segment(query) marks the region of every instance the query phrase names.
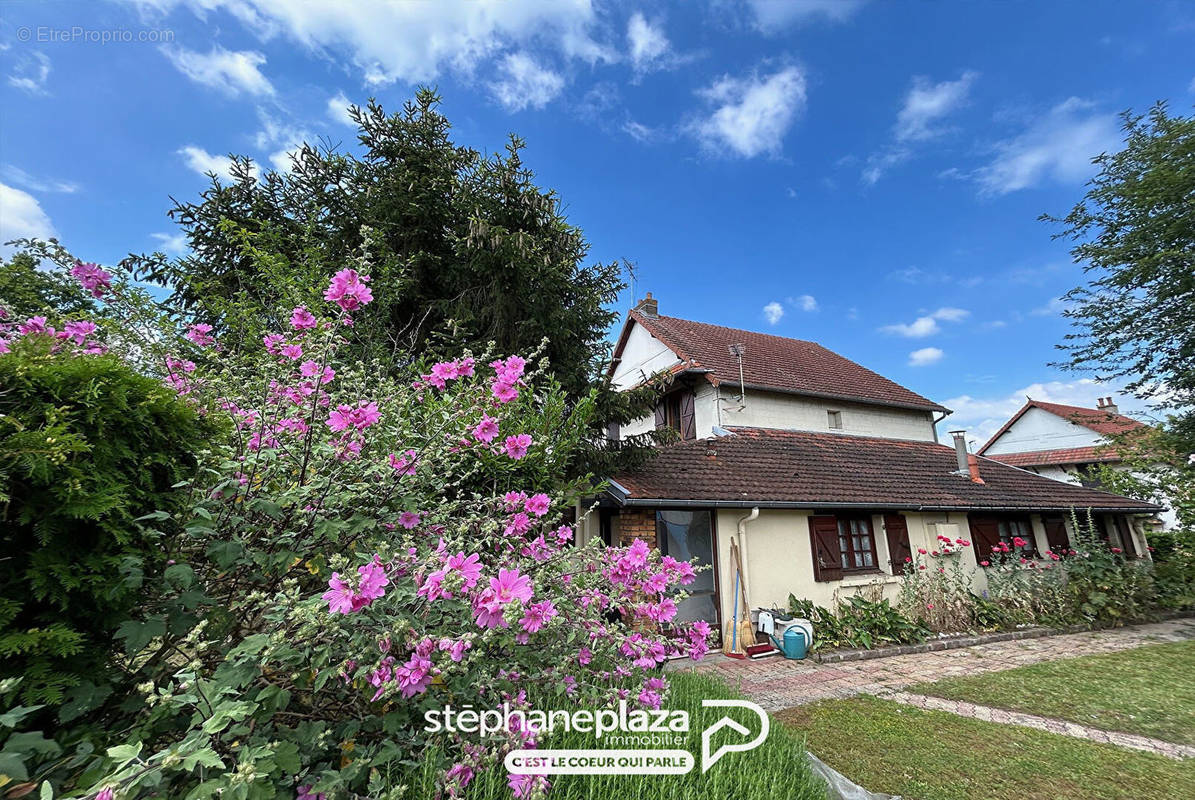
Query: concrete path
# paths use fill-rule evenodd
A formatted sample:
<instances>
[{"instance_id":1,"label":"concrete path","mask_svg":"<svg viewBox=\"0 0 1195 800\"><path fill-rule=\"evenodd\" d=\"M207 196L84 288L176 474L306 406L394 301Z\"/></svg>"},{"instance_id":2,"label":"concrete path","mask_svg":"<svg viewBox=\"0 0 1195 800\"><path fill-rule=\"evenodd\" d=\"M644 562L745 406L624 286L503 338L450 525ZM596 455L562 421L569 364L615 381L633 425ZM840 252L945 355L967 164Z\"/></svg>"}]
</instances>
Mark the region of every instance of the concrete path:
<instances>
[{"instance_id":1,"label":"concrete path","mask_svg":"<svg viewBox=\"0 0 1195 800\"><path fill-rule=\"evenodd\" d=\"M1038 662L1118 651L1153 643L1195 639L1195 619L1185 618L1159 623L1033 639L999 642L958 649L895 656L862 661L823 665L809 660L791 661L776 657L755 661L744 661L715 656L691 666L681 666L692 662L674 662L675 667L713 672L771 712L824 699L865 694L889 694L914 684L948 677L1004 670Z\"/></svg>"},{"instance_id":2,"label":"concrete path","mask_svg":"<svg viewBox=\"0 0 1195 800\"><path fill-rule=\"evenodd\" d=\"M1140 750L1176 759L1195 758L1195 747L1167 742L1135 734L1105 731L1062 720L973 704L968 702L902 692L886 693L883 698L924 709L942 711L965 717L991 722L1029 727L1067 736Z\"/></svg>"}]
</instances>

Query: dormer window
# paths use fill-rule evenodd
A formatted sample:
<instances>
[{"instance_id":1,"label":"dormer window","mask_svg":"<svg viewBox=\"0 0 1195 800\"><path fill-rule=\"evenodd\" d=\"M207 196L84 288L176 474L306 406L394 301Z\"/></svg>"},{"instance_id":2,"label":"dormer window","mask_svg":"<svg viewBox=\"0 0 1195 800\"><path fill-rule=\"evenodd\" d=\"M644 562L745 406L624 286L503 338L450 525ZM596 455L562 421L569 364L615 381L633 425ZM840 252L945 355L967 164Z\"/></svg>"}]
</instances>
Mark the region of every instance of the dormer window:
<instances>
[{"instance_id":1,"label":"dormer window","mask_svg":"<svg viewBox=\"0 0 1195 800\"><path fill-rule=\"evenodd\" d=\"M695 398L693 392L689 390L679 390L665 396L655 410L655 429L671 428L678 433L681 440L688 440L696 438L695 420Z\"/></svg>"},{"instance_id":2,"label":"dormer window","mask_svg":"<svg viewBox=\"0 0 1195 800\"><path fill-rule=\"evenodd\" d=\"M842 421L842 412L834 410L827 411L828 417L828 427L831 429L842 429L843 426Z\"/></svg>"}]
</instances>

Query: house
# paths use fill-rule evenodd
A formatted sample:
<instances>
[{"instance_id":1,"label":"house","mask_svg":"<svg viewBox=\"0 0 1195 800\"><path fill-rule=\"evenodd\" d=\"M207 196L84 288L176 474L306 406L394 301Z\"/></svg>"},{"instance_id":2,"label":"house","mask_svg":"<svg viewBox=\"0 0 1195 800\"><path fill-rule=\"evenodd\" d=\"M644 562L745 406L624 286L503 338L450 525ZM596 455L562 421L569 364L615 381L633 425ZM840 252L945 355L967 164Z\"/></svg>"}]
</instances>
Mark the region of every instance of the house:
<instances>
[{"instance_id":1,"label":"house","mask_svg":"<svg viewBox=\"0 0 1195 800\"><path fill-rule=\"evenodd\" d=\"M672 427L678 441L665 446L641 469L611 476L596 513L587 516L580 536L624 544L638 538L672 556L708 565L681 606L680 618L719 622L732 617L735 578L729 555L731 539L737 540L743 561L743 579L752 607L785 607L790 593L824 605L868 585L894 598L907 561L918 548L935 549L941 536L972 541L957 557L974 566L1001 544L1021 538L1026 558L1067 547L1072 536L1070 513L1092 513L1105 527L1110 544L1147 559L1140 519L1158 507L1085 487L1058 482L1011 465L967 453L961 431L951 447L938 442L935 425L951 412L945 407L815 343L662 316L650 294L628 316L617 343L610 375L616 386L627 390L664 371L675 378L654 415L622 427L620 438L661 427ZM977 570L977 589L983 589L982 570Z\"/></svg>"},{"instance_id":2,"label":"house","mask_svg":"<svg viewBox=\"0 0 1195 800\"><path fill-rule=\"evenodd\" d=\"M1093 469L1096 465L1105 464L1117 469L1127 469L1109 437L1144 429L1144 423L1121 414L1111 396L1098 399L1096 409L1040 401L1027 398L1027 402L978 450L978 454L1060 481L1098 488ZM1159 514L1159 524L1168 528L1176 523L1175 515L1168 508Z\"/></svg>"}]
</instances>

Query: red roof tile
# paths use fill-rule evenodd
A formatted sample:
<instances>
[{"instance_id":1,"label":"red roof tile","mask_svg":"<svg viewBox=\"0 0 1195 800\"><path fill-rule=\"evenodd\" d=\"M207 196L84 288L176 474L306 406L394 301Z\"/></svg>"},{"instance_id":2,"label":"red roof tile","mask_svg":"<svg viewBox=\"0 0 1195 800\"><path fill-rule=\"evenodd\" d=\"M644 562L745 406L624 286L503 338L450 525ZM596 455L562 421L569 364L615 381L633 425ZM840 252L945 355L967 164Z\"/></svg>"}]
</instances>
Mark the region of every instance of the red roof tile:
<instances>
[{"instance_id":1,"label":"red roof tile","mask_svg":"<svg viewBox=\"0 0 1195 800\"><path fill-rule=\"evenodd\" d=\"M1024 406L1019 410L977 451L981 455L993 444L1022 416L1031 408L1039 408L1066 420L1082 426L1102 435L1113 435L1144 427L1144 423L1126 416L1101 409L1093 409L1033 400L1028 400Z\"/></svg>"},{"instance_id":2,"label":"red roof tile","mask_svg":"<svg viewBox=\"0 0 1195 800\"><path fill-rule=\"evenodd\" d=\"M1158 506L1054 480L984 458L978 459L982 485L954 473L958 466L954 448L928 442L770 429L735 428L731 435L664 446L639 470L614 476L614 493L621 502L690 501L713 504L831 507L838 505L935 510L999 509L1067 510L1073 507L1145 513L1157 510Z\"/></svg>"},{"instance_id":3,"label":"red roof tile","mask_svg":"<svg viewBox=\"0 0 1195 800\"><path fill-rule=\"evenodd\" d=\"M632 310L619 345L620 350L632 321L642 324L646 330L695 367L710 370L707 376L714 384L739 385L739 361L728 351L731 344L744 344L743 381L747 387L937 411L948 409L816 343L663 316L651 316Z\"/></svg>"},{"instance_id":4,"label":"red roof tile","mask_svg":"<svg viewBox=\"0 0 1195 800\"><path fill-rule=\"evenodd\" d=\"M1113 462L1120 460L1120 456L1111 448L1102 447L1086 447L999 454L991 454L988 458L1017 467Z\"/></svg>"}]
</instances>

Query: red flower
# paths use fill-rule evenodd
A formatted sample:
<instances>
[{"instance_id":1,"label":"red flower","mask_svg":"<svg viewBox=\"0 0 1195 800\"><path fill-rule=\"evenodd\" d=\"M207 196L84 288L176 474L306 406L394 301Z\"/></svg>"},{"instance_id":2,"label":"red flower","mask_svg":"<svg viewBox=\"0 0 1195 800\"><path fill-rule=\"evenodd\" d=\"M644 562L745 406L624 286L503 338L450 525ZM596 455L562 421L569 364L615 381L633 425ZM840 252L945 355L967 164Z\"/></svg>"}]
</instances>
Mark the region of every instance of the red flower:
<instances>
[{"instance_id":1,"label":"red flower","mask_svg":"<svg viewBox=\"0 0 1195 800\"><path fill-rule=\"evenodd\" d=\"M982 566L986 567L990 565L990 562L986 560L979 562L981 566Z\"/></svg>"},{"instance_id":2,"label":"red flower","mask_svg":"<svg viewBox=\"0 0 1195 800\"><path fill-rule=\"evenodd\" d=\"M1117 547L1112 547L1110 551L1116 554L1119 554L1123 552L1121 548Z\"/></svg>"}]
</instances>

